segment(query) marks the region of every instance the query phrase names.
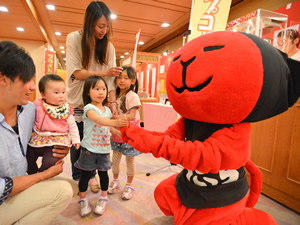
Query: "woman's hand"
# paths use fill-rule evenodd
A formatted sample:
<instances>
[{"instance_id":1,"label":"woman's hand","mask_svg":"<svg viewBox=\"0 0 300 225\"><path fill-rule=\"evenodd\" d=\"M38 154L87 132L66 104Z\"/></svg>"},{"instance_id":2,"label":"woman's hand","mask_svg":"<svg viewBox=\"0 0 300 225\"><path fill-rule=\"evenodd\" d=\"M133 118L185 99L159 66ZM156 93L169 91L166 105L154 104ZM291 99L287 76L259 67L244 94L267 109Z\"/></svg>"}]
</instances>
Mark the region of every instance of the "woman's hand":
<instances>
[{"instance_id":1,"label":"woman's hand","mask_svg":"<svg viewBox=\"0 0 300 225\"><path fill-rule=\"evenodd\" d=\"M68 155L70 148L66 146L63 146L55 145L53 149L52 148L53 156L57 158L61 158L61 159L65 157L67 156L65 155Z\"/></svg>"},{"instance_id":2,"label":"woman's hand","mask_svg":"<svg viewBox=\"0 0 300 225\"><path fill-rule=\"evenodd\" d=\"M121 75L119 74L121 74L123 70L122 67L113 67L109 69L108 68L106 76L117 77Z\"/></svg>"}]
</instances>

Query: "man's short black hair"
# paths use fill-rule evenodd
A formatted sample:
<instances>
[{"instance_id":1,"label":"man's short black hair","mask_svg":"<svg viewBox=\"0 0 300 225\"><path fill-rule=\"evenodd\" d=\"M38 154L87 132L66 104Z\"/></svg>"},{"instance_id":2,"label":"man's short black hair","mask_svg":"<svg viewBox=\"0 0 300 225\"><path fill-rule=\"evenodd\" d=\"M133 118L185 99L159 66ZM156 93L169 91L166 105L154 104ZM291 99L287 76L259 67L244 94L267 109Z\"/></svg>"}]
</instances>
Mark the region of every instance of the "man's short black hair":
<instances>
[{"instance_id":1,"label":"man's short black hair","mask_svg":"<svg viewBox=\"0 0 300 225\"><path fill-rule=\"evenodd\" d=\"M0 72L5 76L9 78L13 81L14 81L16 77L20 77L18 78L25 83L29 81L34 77L35 73L36 72L34 63L31 57L24 49L17 46L14 42L8 41L1 41L0 44Z\"/></svg>"}]
</instances>

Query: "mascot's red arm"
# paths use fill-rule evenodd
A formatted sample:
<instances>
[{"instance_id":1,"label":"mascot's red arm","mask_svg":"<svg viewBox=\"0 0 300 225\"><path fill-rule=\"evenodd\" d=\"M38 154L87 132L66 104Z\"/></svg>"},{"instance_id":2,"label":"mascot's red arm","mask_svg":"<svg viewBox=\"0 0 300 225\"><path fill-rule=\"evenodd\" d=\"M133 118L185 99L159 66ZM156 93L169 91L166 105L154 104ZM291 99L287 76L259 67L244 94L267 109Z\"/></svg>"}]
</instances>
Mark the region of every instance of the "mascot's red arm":
<instances>
[{"instance_id":1,"label":"mascot's red arm","mask_svg":"<svg viewBox=\"0 0 300 225\"><path fill-rule=\"evenodd\" d=\"M169 129L160 135L157 132L153 133L137 127L123 128L121 130L123 140L141 152L146 153L150 152L156 157L162 157L173 163L182 165L185 168L189 170L198 170L205 173L216 173L221 170L238 168L244 166L250 154L250 142L249 137L251 128L249 123L243 123L239 124L235 124L230 128L224 128L217 131L203 142L197 141L186 141L172 137L171 133ZM183 118L170 127L174 130L180 130L184 129ZM183 126L180 128L174 129L177 126ZM174 136L179 136L176 133Z\"/></svg>"},{"instance_id":2,"label":"mascot's red arm","mask_svg":"<svg viewBox=\"0 0 300 225\"><path fill-rule=\"evenodd\" d=\"M184 140L185 134L184 123L184 119L181 117L176 123L168 127L168 129L164 132L148 131L148 133L153 135L156 136L168 135L173 138L179 139L180 140ZM128 137L126 136L126 132L127 128L122 126L121 131L123 141L127 142L128 141ZM129 122L128 126L129 124L129 128L130 127L130 123Z\"/></svg>"}]
</instances>

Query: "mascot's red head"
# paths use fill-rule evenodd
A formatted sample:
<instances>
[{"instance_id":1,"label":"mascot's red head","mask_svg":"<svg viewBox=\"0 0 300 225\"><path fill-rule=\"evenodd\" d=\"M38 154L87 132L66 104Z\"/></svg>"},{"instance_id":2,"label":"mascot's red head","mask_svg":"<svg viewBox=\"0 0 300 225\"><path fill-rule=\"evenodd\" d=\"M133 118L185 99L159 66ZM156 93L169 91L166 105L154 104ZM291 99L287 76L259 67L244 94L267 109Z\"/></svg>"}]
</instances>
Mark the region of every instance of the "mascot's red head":
<instances>
[{"instance_id":1,"label":"mascot's red head","mask_svg":"<svg viewBox=\"0 0 300 225\"><path fill-rule=\"evenodd\" d=\"M252 122L262 120L278 114L286 110L289 106L293 104L293 89L289 85L292 79L292 73L287 62L287 57L262 39L250 34L226 31L222 32L215 32L201 36L189 42L182 48L178 51L170 65L167 76L167 91L170 102L176 111L182 116L189 119L208 123L225 124L229 124L238 123L244 121Z\"/></svg>"}]
</instances>

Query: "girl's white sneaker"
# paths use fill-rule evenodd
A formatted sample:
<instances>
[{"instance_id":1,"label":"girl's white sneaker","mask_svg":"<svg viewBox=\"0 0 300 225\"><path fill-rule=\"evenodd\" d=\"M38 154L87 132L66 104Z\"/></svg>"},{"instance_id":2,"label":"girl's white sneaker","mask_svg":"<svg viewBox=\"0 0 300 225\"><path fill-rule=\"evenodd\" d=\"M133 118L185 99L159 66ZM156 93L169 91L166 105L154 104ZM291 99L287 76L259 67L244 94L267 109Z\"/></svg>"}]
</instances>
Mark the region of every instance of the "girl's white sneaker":
<instances>
[{"instance_id":1,"label":"girl's white sneaker","mask_svg":"<svg viewBox=\"0 0 300 225\"><path fill-rule=\"evenodd\" d=\"M132 198L133 196L134 191L135 191L133 187L131 186L126 185L124 188L122 195L122 199L124 200L128 200Z\"/></svg>"},{"instance_id":2,"label":"girl's white sneaker","mask_svg":"<svg viewBox=\"0 0 300 225\"><path fill-rule=\"evenodd\" d=\"M82 199L79 201L80 207L80 216L83 217L91 213L91 209L89 205L89 203L87 199Z\"/></svg>"},{"instance_id":3,"label":"girl's white sneaker","mask_svg":"<svg viewBox=\"0 0 300 225\"><path fill-rule=\"evenodd\" d=\"M108 193L111 194L112 194L116 193L119 188L120 190L120 182L118 181L113 180L110 184L108 189Z\"/></svg>"},{"instance_id":4,"label":"girl's white sneaker","mask_svg":"<svg viewBox=\"0 0 300 225\"><path fill-rule=\"evenodd\" d=\"M104 213L108 200L106 199L101 198L99 199L98 199L95 209L94 208L94 213L100 215L102 215Z\"/></svg>"}]
</instances>

